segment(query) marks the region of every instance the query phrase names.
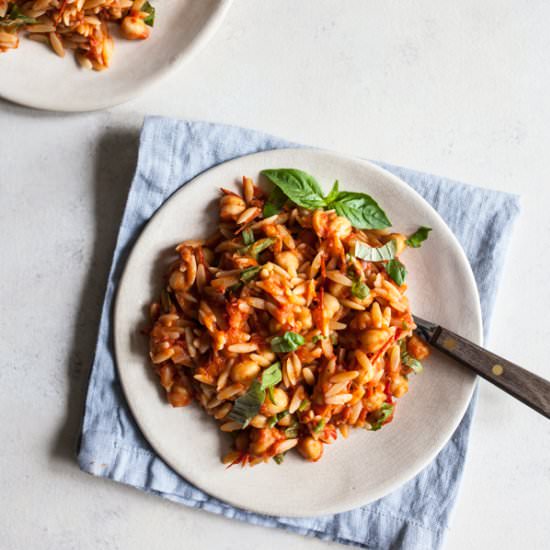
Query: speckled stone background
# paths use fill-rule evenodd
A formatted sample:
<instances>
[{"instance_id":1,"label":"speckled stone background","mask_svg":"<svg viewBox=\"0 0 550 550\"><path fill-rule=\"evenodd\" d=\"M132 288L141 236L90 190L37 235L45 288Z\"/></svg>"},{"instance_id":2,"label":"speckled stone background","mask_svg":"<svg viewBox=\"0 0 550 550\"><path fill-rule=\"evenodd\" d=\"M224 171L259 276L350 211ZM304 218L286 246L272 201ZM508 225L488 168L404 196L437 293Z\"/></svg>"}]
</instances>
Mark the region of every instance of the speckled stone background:
<instances>
[{"instance_id":1,"label":"speckled stone background","mask_svg":"<svg viewBox=\"0 0 550 550\"><path fill-rule=\"evenodd\" d=\"M166 550L196 549L251 550L257 548L311 550L338 546L247 525L187 509L108 481L89 477L78 470L73 455L104 286L118 224L136 160L138 130L145 113L233 123L256 128L290 139L439 174L522 195L522 214L516 226L495 311L490 348L550 379L548 356L550 288L547 283L550 224L547 213L550 205L550 65L549 2L538 0L433 1L313 0L267 2L236 0L222 28L201 54L132 103L102 113L70 115L37 112L0 102L0 344L3 351L0 372L0 549L110 550L162 548ZM547 506L550 501L550 423L482 381L481 391L463 486L447 546L449 550L484 548L547 548L550 535Z\"/></svg>"}]
</instances>

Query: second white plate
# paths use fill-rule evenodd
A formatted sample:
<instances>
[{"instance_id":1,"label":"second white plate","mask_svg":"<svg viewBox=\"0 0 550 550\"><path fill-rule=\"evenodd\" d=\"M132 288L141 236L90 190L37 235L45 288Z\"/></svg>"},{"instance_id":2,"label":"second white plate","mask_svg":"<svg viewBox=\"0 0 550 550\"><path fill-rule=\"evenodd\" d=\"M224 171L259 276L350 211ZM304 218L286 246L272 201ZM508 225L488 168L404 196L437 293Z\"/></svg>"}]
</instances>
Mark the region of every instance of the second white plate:
<instances>
[{"instance_id":1,"label":"second white plate","mask_svg":"<svg viewBox=\"0 0 550 550\"><path fill-rule=\"evenodd\" d=\"M85 111L101 109L125 102L134 97L146 86L156 81L175 66L191 57L213 34L231 4L231 0L160 0L154 3L156 10L155 25L149 38L143 41L131 41L115 38L115 48L112 66L106 71L98 72L81 69L70 50L63 59L56 56L50 48L21 36L19 49L0 54L0 96L13 102L35 108L62 111Z\"/></svg>"}]
</instances>

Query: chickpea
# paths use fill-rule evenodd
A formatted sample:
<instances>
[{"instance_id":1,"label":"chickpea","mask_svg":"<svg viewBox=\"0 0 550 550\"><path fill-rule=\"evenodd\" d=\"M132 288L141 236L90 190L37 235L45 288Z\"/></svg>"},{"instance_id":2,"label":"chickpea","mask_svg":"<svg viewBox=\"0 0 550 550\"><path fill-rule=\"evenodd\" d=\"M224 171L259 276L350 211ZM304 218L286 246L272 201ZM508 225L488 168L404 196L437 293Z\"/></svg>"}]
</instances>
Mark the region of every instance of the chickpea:
<instances>
[{"instance_id":1,"label":"chickpea","mask_svg":"<svg viewBox=\"0 0 550 550\"><path fill-rule=\"evenodd\" d=\"M412 335L407 344L407 351L414 357L418 360L422 360L429 356L430 352L428 345L421 339L415 335Z\"/></svg>"},{"instance_id":2,"label":"chickpea","mask_svg":"<svg viewBox=\"0 0 550 550\"><path fill-rule=\"evenodd\" d=\"M360 332L360 339L362 346L367 353L373 353L379 350L389 338L389 331L386 329L371 329Z\"/></svg>"},{"instance_id":3,"label":"chickpea","mask_svg":"<svg viewBox=\"0 0 550 550\"><path fill-rule=\"evenodd\" d=\"M121 24L121 31L124 37L130 40L146 39L149 37L150 31L149 27L146 25L142 19L136 16L126 16L123 20Z\"/></svg>"},{"instance_id":4,"label":"chickpea","mask_svg":"<svg viewBox=\"0 0 550 550\"><path fill-rule=\"evenodd\" d=\"M316 234L321 237L325 235L328 223L328 214L321 210L322 209L318 209L313 212L312 218L312 226Z\"/></svg>"},{"instance_id":5,"label":"chickpea","mask_svg":"<svg viewBox=\"0 0 550 550\"><path fill-rule=\"evenodd\" d=\"M352 229L351 223L348 219L341 216L337 216L329 223L329 229L330 233L337 237L341 239L347 237L351 233Z\"/></svg>"},{"instance_id":6,"label":"chickpea","mask_svg":"<svg viewBox=\"0 0 550 550\"><path fill-rule=\"evenodd\" d=\"M323 453L323 445L321 441L316 440L312 437L307 437L300 440L297 447L298 450L303 457L308 460L314 462L318 461L321 457Z\"/></svg>"},{"instance_id":7,"label":"chickpea","mask_svg":"<svg viewBox=\"0 0 550 550\"><path fill-rule=\"evenodd\" d=\"M283 251L285 252L280 252L275 255L275 260L277 264L288 272L292 277L296 277L297 270L299 265L299 261L296 255L292 252L288 251Z\"/></svg>"},{"instance_id":8,"label":"chickpea","mask_svg":"<svg viewBox=\"0 0 550 550\"><path fill-rule=\"evenodd\" d=\"M324 294L323 302L324 310L328 318L333 318L340 309L340 303L336 297L329 293Z\"/></svg>"},{"instance_id":9,"label":"chickpea","mask_svg":"<svg viewBox=\"0 0 550 550\"><path fill-rule=\"evenodd\" d=\"M260 366L254 361L250 359L244 359L237 363L232 366L230 374L233 381L241 383L250 381L254 379L259 374L260 370Z\"/></svg>"},{"instance_id":10,"label":"chickpea","mask_svg":"<svg viewBox=\"0 0 550 550\"><path fill-rule=\"evenodd\" d=\"M192 399L191 394L185 386L181 385L174 385L171 390L168 394L168 399L170 403L173 407L180 407L188 405Z\"/></svg>"},{"instance_id":11,"label":"chickpea","mask_svg":"<svg viewBox=\"0 0 550 550\"><path fill-rule=\"evenodd\" d=\"M275 436L273 430L269 428L263 428L259 429L253 429L251 432L251 441L249 449L251 453L258 456L262 454L268 450L271 445L275 442Z\"/></svg>"},{"instance_id":12,"label":"chickpea","mask_svg":"<svg viewBox=\"0 0 550 550\"><path fill-rule=\"evenodd\" d=\"M390 387L391 392L394 397L399 398L406 394L408 390L408 380L403 376L398 374L392 381Z\"/></svg>"},{"instance_id":13,"label":"chickpea","mask_svg":"<svg viewBox=\"0 0 550 550\"><path fill-rule=\"evenodd\" d=\"M262 407L262 413L268 416L273 416L284 410L288 408L289 400L287 393L283 389L279 388L274 388L273 392L273 396L275 403L273 403L268 395L266 398Z\"/></svg>"},{"instance_id":14,"label":"chickpea","mask_svg":"<svg viewBox=\"0 0 550 550\"><path fill-rule=\"evenodd\" d=\"M263 415L257 415L251 419L250 424L252 427L257 428L263 428L266 426L267 418Z\"/></svg>"},{"instance_id":15,"label":"chickpea","mask_svg":"<svg viewBox=\"0 0 550 550\"><path fill-rule=\"evenodd\" d=\"M301 324L301 330L306 331L311 329L313 325L312 315L310 309L306 307L301 307L299 311L296 316Z\"/></svg>"},{"instance_id":16,"label":"chickpea","mask_svg":"<svg viewBox=\"0 0 550 550\"><path fill-rule=\"evenodd\" d=\"M228 194L222 197L220 201L220 218L226 221L231 220L235 221L242 212L246 209L246 205L243 199L235 195Z\"/></svg>"}]
</instances>

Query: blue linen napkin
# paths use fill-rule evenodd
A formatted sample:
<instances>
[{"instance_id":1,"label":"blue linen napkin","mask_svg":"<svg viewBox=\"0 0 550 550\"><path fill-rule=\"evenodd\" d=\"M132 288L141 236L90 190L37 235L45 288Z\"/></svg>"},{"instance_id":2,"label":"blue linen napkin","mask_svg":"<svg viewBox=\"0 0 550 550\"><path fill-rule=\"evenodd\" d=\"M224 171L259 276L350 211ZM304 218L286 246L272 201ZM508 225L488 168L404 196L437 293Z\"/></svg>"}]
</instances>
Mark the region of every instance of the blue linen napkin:
<instances>
[{"instance_id":1,"label":"blue linen napkin","mask_svg":"<svg viewBox=\"0 0 550 550\"><path fill-rule=\"evenodd\" d=\"M222 162L247 154L295 145L281 139L243 128L200 122L192 122L153 117L146 119L141 135L138 163L121 224L103 306L96 351L89 383L78 458L81 469L91 474L119 481L183 504L259 525L282 528L293 532L371 549L436 549L441 547L461 478L474 406L473 401L452 438L432 463L413 479L394 492L373 503L341 514L311 518L291 518L264 516L237 509L206 494L175 473L152 450L139 431L126 405L118 379L114 360L111 315L114 294L129 251L147 221L172 193L198 174ZM519 212L518 196L477 188L443 178L389 165L378 163L387 170L400 177L423 196L442 216L458 238L464 248L474 271L480 294L485 330L487 334L501 267L514 220Z\"/></svg>"}]
</instances>

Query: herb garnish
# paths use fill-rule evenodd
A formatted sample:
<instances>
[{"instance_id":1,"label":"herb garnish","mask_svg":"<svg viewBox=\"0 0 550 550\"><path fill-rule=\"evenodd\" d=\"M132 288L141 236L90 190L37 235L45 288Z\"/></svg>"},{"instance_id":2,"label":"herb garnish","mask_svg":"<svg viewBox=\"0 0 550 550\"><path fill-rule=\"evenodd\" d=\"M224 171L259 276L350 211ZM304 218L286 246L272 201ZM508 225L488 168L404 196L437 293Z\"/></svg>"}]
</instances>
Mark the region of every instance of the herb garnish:
<instances>
[{"instance_id":1,"label":"herb garnish","mask_svg":"<svg viewBox=\"0 0 550 550\"><path fill-rule=\"evenodd\" d=\"M144 23L149 26L153 27L154 26L155 18L155 8L148 1L141 7L141 11L147 13L148 17L144 18Z\"/></svg>"},{"instance_id":2,"label":"herb garnish","mask_svg":"<svg viewBox=\"0 0 550 550\"><path fill-rule=\"evenodd\" d=\"M407 273L405 266L397 259L393 259L387 262L385 267L388 274L395 282L396 284L400 286L404 283Z\"/></svg>"},{"instance_id":3,"label":"herb garnish","mask_svg":"<svg viewBox=\"0 0 550 550\"><path fill-rule=\"evenodd\" d=\"M406 346L405 341L401 341L401 363L405 366L411 368L415 374L420 374L423 370L423 366L421 362L408 353Z\"/></svg>"},{"instance_id":4,"label":"herb garnish","mask_svg":"<svg viewBox=\"0 0 550 550\"><path fill-rule=\"evenodd\" d=\"M369 296L370 290L368 286L362 281L358 279L358 280L354 281L352 285L351 290L352 295L359 299L363 300Z\"/></svg>"},{"instance_id":5,"label":"herb garnish","mask_svg":"<svg viewBox=\"0 0 550 550\"><path fill-rule=\"evenodd\" d=\"M432 229L428 227L421 226L417 231L410 235L406 241L407 246L414 248L417 248L421 246L421 243L427 239L429 233Z\"/></svg>"},{"instance_id":6,"label":"herb garnish","mask_svg":"<svg viewBox=\"0 0 550 550\"><path fill-rule=\"evenodd\" d=\"M397 247L395 240L391 240L381 247L372 247L360 241L356 241L355 245L354 256L367 261L376 262L391 260L395 258Z\"/></svg>"},{"instance_id":7,"label":"herb garnish","mask_svg":"<svg viewBox=\"0 0 550 550\"><path fill-rule=\"evenodd\" d=\"M276 386L282 379L282 374L279 361L269 367L263 371L262 375L261 384L261 389L265 390L267 388Z\"/></svg>"},{"instance_id":8,"label":"herb garnish","mask_svg":"<svg viewBox=\"0 0 550 550\"><path fill-rule=\"evenodd\" d=\"M241 424L243 429L247 427L251 419L255 417L259 412L262 405L265 399L265 390L262 389L260 381L254 380L245 394L239 397L235 402L228 416L231 419Z\"/></svg>"},{"instance_id":9,"label":"herb garnish","mask_svg":"<svg viewBox=\"0 0 550 550\"><path fill-rule=\"evenodd\" d=\"M242 233L243 243L248 246L249 245L253 243L255 239L253 230L251 228L247 228L242 231Z\"/></svg>"},{"instance_id":10,"label":"herb garnish","mask_svg":"<svg viewBox=\"0 0 550 550\"><path fill-rule=\"evenodd\" d=\"M12 5L3 18L0 18L0 27L14 27L33 24L37 23L37 19L24 15L16 4L12 4Z\"/></svg>"},{"instance_id":11,"label":"herb garnish","mask_svg":"<svg viewBox=\"0 0 550 550\"><path fill-rule=\"evenodd\" d=\"M339 183L335 182L329 194L325 197L319 184L314 177L300 170L282 168L284 169L269 169L262 172L286 197L299 206L309 209L326 208L335 210L338 215L345 217L351 222L354 227L361 229L382 229L392 225L384 212L372 197L363 193L339 191ZM278 212L285 202L281 203L280 195L277 196L280 206L275 206L275 198L271 194L266 205L270 214ZM264 216L266 215L264 207Z\"/></svg>"},{"instance_id":12,"label":"herb garnish","mask_svg":"<svg viewBox=\"0 0 550 550\"><path fill-rule=\"evenodd\" d=\"M299 334L290 331L286 331L283 336L278 336L274 337L271 341L271 348L273 352L278 353L286 353L294 351L304 344L305 340L303 336Z\"/></svg>"},{"instance_id":13,"label":"herb garnish","mask_svg":"<svg viewBox=\"0 0 550 550\"><path fill-rule=\"evenodd\" d=\"M244 283L248 282L252 280L258 275L261 270L261 266L255 266L244 269L241 273L240 278L240 281Z\"/></svg>"},{"instance_id":14,"label":"herb garnish","mask_svg":"<svg viewBox=\"0 0 550 550\"><path fill-rule=\"evenodd\" d=\"M382 428L382 427L388 420L392 415L394 411L394 405L390 403L383 403L380 409L368 415L367 419L371 426L370 430L376 431Z\"/></svg>"},{"instance_id":15,"label":"herb garnish","mask_svg":"<svg viewBox=\"0 0 550 550\"><path fill-rule=\"evenodd\" d=\"M266 398L266 390L270 393L270 397L273 403L272 391L274 386L280 382L282 378L280 367L280 363L277 362L266 369L262 374L261 382L257 380L254 380L245 394L239 397L235 402L228 416L231 419L241 424L243 429L247 427L251 419L259 413L260 409Z\"/></svg>"}]
</instances>

